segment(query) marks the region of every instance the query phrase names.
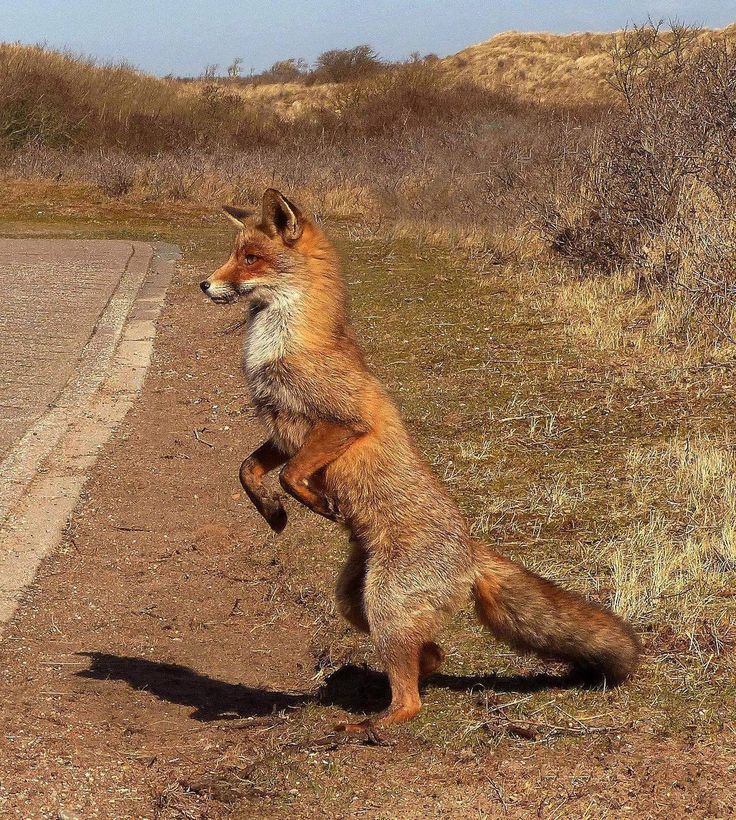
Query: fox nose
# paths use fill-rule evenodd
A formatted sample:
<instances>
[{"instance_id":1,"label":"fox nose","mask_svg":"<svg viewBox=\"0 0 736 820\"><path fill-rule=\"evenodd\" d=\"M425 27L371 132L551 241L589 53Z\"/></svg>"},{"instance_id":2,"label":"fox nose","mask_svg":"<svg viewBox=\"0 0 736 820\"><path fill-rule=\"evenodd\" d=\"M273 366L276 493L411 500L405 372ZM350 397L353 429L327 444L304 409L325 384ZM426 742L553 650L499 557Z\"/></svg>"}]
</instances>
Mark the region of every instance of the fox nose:
<instances>
[{"instance_id":1,"label":"fox nose","mask_svg":"<svg viewBox=\"0 0 736 820\"><path fill-rule=\"evenodd\" d=\"M200 283L200 287L203 292L206 293L210 287L210 282L206 280L205 280Z\"/></svg>"}]
</instances>

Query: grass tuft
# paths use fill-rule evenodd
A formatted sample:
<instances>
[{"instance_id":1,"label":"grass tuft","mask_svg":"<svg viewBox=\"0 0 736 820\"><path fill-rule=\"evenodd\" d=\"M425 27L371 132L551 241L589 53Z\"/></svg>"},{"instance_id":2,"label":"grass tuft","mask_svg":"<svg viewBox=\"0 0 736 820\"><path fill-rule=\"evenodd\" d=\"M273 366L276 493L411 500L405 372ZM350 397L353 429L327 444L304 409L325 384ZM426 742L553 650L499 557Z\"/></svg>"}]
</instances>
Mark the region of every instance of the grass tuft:
<instances>
[{"instance_id":1,"label":"grass tuft","mask_svg":"<svg viewBox=\"0 0 736 820\"><path fill-rule=\"evenodd\" d=\"M690 645L698 646L704 641L717 652L736 641L736 612L733 596L736 575L736 448L722 440L699 437L676 439L664 447L632 449L628 458L633 506L641 518L608 545L614 593L614 606L622 615L671 639L688 637Z\"/></svg>"}]
</instances>

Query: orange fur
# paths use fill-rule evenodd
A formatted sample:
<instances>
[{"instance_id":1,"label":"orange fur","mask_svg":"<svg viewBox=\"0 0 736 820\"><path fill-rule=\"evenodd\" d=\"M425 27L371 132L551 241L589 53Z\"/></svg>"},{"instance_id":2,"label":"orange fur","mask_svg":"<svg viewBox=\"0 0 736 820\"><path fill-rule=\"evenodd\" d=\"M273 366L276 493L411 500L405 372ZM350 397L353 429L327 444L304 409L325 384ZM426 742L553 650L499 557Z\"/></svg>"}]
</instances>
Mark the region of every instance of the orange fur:
<instances>
[{"instance_id":1,"label":"orange fur","mask_svg":"<svg viewBox=\"0 0 736 820\"><path fill-rule=\"evenodd\" d=\"M242 464L241 480L249 496L275 531L286 525L286 512L280 500L264 487L262 476L282 463L281 484L292 495L318 514L344 522L351 534L351 554L338 580L337 601L342 614L359 629L370 632L393 688L391 707L369 725L385 725L412 717L420 708L418 678L441 664L442 652L432 640L445 618L473 596L479 617L498 638L518 649L569 662L578 670L619 683L636 668L640 644L631 629L612 613L542 579L473 540L461 513L417 450L392 400L367 366L350 324L346 289L334 249L322 231L277 191L266 191L260 220L237 209L239 232L231 257L202 287L216 299L229 299L242 292L249 296L250 315L245 342L245 371L254 405L269 433L269 441ZM364 723L347 726L348 731L367 728Z\"/></svg>"}]
</instances>

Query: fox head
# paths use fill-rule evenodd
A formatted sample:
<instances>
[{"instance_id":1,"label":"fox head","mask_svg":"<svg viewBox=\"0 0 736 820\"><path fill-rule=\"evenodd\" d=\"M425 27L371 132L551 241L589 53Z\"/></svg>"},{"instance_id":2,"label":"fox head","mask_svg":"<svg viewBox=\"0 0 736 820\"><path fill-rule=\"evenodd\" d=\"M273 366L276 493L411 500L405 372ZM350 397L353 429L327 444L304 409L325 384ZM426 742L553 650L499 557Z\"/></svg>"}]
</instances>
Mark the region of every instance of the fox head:
<instances>
[{"instance_id":1,"label":"fox head","mask_svg":"<svg viewBox=\"0 0 736 820\"><path fill-rule=\"evenodd\" d=\"M231 206L222 206L225 213L238 230L232 251L227 261L208 278L200 283L201 290L215 302L231 302L241 295L257 294L259 298L267 299L285 289L302 290L308 285L310 262L316 257L323 257L320 247L325 240L318 228L304 216L297 206L276 190L270 188L264 192L260 217L254 212Z\"/></svg>"}]
</instances>

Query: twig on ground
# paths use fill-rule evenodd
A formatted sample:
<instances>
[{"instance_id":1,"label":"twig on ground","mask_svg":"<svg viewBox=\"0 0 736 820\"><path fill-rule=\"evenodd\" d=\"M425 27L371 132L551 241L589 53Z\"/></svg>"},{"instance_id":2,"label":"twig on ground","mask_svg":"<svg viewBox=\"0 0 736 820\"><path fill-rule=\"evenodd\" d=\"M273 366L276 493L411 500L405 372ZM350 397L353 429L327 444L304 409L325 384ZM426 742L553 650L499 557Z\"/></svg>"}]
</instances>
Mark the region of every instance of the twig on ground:
<instances>
[{"instance_id":1,"label":"twig on ground","mask_svg":"<svg viewBox=\"0 0 736 820\"><path fill-rule=\"evenodd\" d=\"M201 430L194 428L193 433L196 440L201 443L210 448L212 448L215 446L213 444L206 441L200 437L200 432L205 432L206 428L201 428Z\"/></svg>"}]
</instances>

